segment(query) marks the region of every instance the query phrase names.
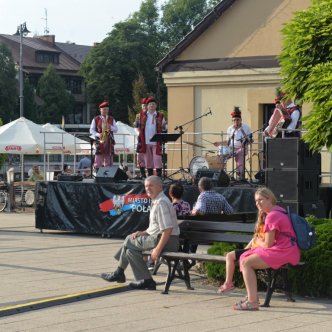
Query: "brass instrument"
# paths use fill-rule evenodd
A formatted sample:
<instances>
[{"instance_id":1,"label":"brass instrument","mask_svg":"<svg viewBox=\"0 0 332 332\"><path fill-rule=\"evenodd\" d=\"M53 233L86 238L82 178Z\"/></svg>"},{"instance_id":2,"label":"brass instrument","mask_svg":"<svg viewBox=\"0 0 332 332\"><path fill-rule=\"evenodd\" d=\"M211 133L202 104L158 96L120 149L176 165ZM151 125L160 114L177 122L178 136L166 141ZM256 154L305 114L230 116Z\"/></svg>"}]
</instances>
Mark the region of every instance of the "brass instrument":
<instances>
[{"instance_id":1,"label":"brass instrument","mask_svg":"<svg viewBox=\"0 0 332 332\"><path fill-rule=\"evenodd\" d=\"M109 137L109 133L110 133L108 126L108 117L107 115L103 124L102 131L100 139L100 143L106 143Z\"/></svg>"}]
</instances>

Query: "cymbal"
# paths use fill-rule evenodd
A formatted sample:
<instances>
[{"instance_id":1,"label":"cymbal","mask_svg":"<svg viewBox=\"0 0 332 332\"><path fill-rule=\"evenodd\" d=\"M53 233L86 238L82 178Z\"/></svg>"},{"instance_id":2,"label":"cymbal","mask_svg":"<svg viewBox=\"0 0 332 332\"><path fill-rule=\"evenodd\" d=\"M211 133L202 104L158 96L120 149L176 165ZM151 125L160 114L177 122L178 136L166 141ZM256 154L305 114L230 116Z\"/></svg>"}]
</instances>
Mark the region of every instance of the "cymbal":
<instances>
[{"instance_id":1,"label":"cymbal","mask_svg":"<svg viewBox=\"0 0 332 332\"><path fill-rule=\"evenodd\" d=\"M196 146L194 147L206 148L204 146L191 142L187 141L183 141L183 143L185 143L189 145Z\"/></svg>"}]
</instances>

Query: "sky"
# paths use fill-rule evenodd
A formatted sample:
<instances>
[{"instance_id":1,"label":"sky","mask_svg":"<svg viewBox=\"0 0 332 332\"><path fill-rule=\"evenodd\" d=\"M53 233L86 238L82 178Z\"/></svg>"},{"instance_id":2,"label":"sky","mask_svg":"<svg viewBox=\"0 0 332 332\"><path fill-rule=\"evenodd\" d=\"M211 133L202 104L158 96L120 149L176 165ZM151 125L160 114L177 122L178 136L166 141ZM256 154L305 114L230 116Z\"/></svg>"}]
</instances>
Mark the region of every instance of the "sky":
<instances>
[{"instance_id":1,"label":"sky","mask_svg":"<svg viewBox=\"0 0 332 332\"><path fill-rule=\"evenodd\" d=\"M32 0L28 1L22 0L0 0L0 34L13 34L17 31L17 27L25 22L29 31L32 32L27 36L32 37L37 34L41 35L45 34L45 29L48 28L49 34L54 35L57 42L70 42L82 45L92 45L96 42L100 42L107 37L107 33L111 31L114 24L127 19L130 15L139 10L142 0ZM46 22L46 10L47 12L47 25Z\"/></svg>"}]
</instances>

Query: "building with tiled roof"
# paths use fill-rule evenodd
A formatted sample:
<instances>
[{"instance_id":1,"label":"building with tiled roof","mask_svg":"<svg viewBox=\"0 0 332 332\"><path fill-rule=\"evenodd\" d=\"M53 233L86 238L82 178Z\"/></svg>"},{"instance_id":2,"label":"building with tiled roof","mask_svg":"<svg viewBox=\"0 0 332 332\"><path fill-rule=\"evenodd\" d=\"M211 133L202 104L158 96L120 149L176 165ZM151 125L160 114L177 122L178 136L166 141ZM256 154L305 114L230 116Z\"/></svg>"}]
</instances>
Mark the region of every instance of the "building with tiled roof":
<instances>
[{"instance_id":1,"label":"building with tiled roof","mask_svg":"<svg viewBox=\"0 0 332 332\"><path fill-rule=\"evenodd\" d=\"M91 48L91 46L61 43L55 42L55 35L24 37L22 39L23 70L24 74L32 85L36 87L39 79L50 63L54 65L58 73L65 81L68 89L76 100L74 113L67 116L66 122L75 124L90 123L91 119L90 112L90 108L87 102L84 82L82 77L79 73L80 66L86 56ZM12 35L0 34L0 42L4 43L11 51L14 59L15 63L19 64L20 52L20 36Z\"/></svg>"}]
</instances>

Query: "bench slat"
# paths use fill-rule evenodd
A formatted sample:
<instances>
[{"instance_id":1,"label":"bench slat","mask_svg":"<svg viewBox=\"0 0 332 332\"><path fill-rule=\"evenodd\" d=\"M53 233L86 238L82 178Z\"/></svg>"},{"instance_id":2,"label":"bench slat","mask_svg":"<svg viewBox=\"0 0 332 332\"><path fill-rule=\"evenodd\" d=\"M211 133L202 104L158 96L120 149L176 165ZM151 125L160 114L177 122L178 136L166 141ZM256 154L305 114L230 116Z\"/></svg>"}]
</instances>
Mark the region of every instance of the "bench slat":
<instances>
[{"instance_id":1,"label":"bench slat","mask_svg":"<svg viewBox=\"0 0 332 332\"><path fill-rule=\"evenodd\" d=\"M242 223L220 222L201 221L191 220L185 220L179 225L181 232L185 232L188 230L195 229L201 232L217 231L220 232L232 232L230 231L239 232L249 233L252 235L254 231L255 225L254 223L245 223L247 224Z\"/></svg>"},{"instance_id":2,"label":"bench slat","mask_svg":"<svg viewBox=\"0 0 332 332\"><path fill-rule=\"evenodd\" d=\"M241 222L239 223L255 222L257 218L257 213L255 212L243 212L239 213L234 213L229 215L225 214L218 214L220 215L212 214L192 216L184 216L183 219L184 220L207 221L206 220L214 222Z\"/></svg>"},{"instance_id":3,"label":"bench slat","mask_svg":"<svg viewBox=\"0 0 332 332\"><path fill-rule=\"evenodd\" d=\"M195 231L186 231L186 232L181 235L181 236L184 240L188 240L191 243L195 243L207 244L215 242L221 242L234 243L245 244L249 243L252 238L252 235L244 234L221 233L204 232L206 233Z\"/></svg>"}]
</instances>

